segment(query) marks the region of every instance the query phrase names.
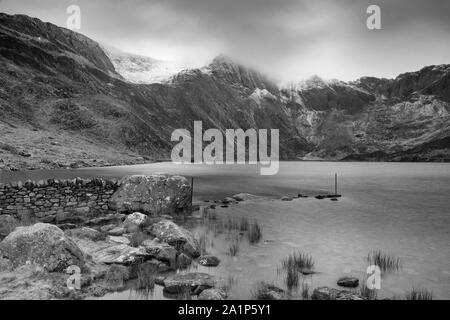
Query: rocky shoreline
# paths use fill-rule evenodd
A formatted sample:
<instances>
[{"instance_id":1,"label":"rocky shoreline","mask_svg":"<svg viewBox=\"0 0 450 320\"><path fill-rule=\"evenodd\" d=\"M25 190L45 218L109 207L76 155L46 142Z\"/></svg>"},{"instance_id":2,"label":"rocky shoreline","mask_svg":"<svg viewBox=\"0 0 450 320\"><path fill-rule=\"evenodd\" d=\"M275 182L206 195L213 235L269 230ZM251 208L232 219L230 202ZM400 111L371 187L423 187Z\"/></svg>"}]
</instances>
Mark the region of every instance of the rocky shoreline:
<instances>
[{"instance_id":1,"label":"rocky shoreline","mask_svg":"<svg viewBox=\"0 0 450 320\"><path fill-rule=\"evenodd\" d=\"M222 277L198 271L195 266L216 267L222 263L219 258L205 252L203 240L184 227L176 223L178 219L214 221L220 228L237 231L239 235L247 237L250 243L259 242L262 236L259 226L246 220L217 222L216 209L227 210L226 208L245 202L260 201L258 196L242 193L220 200L206 200L198 205L192 205L190 197L191 187L185 177L158 174L149 176L128 176L118 183L119 187L109 200L110 213L73 223L50 224L40 222L15 228L0 242L0 299L91 299L126 290L129 283L133 283L135 290L153 291L156 286L161 286L165 297L173 299L191 299L222 300L228 297L229 293ZM359 279L352 277L336 279L339 288L319 287L305 294L304 299L325 300L365 300L371 298L358 293ZM271 284L260 284L255 299L274 300L292 299L290 292ZM68 284L75 266L79 271L79 288L73 289ZM304 194L296 197L285 196L277 201L300 201ZM313 269L302 271L306 275L314 274Z\"/></svg>"}]
</instances>

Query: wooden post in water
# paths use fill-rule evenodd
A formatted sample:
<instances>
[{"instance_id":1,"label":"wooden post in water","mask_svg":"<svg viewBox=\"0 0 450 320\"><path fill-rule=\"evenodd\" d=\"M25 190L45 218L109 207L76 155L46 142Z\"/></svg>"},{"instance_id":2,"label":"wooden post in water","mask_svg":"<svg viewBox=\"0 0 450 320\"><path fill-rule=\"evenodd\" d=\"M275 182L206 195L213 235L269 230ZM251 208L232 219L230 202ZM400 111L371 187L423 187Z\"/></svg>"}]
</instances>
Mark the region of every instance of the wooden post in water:
<instances>
[{"instance_id":1,"label":"wooden post in water","mask_svg":"<svg viewBox=\"0 0 450 320\"><path fill-rule=\"evenodd\" d=\"M333 194L337 195L338 194L337 189L337 173L335 173L335 193Z\"/></svg>"},{"instance_id":2,"label":"wooden post in water","mask_svg":"<svg viewBox=\"0 0 450 320\"><path fill-rule=\"evenodd\" d=\"M194 179L192 176L191 181L191 206L193 203L193 197L194 183Z\"/></svg>"}]
</instances>

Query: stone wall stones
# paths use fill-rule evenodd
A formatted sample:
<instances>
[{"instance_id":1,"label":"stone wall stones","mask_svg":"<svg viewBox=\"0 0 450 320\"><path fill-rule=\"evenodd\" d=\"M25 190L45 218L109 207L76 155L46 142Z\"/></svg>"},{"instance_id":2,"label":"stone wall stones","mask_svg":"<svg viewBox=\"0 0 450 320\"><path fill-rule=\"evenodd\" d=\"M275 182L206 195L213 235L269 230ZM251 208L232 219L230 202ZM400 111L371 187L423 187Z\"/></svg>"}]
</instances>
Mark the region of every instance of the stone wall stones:
<instances>
[{"instance_id":1,"label":"stone wall stones","mask_svg":"<svg viewBox=\"0 0 450 320\"><path fill-rule=\"evenodd\" d=\"M106 180L97 178L91 179L85 179L77 178L70 180L57 180L51 179L37 181L15 182L7 184L0 184L0 214L1 220L10 221L15 219L22 224L27 223L41 222L58 224L83 222L84 220L110 212L108 205L109 200L119 186L118 180ZM8 219L4 218L9 215Z\"/></svg>"}]
</instances>

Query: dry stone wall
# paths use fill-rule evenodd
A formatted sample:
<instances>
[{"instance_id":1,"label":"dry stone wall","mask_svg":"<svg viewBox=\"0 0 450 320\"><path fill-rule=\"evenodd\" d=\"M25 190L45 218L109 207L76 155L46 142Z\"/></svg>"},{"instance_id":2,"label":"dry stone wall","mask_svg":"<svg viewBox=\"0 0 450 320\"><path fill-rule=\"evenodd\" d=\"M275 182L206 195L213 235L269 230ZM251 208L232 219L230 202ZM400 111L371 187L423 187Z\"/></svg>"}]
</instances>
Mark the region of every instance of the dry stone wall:
<instances>
[{"instance_id":1,"label":"dry stone wall","mask_svg":"<svg viewBox=\"0 0 450 320\"><path fill-rule=\"evenodd\" d=\"M97 178L91 179L85 179L77 178L70 180L57 180L51 179L37 181L15 182L7 184L0 184L0 220L17 220L23 222L31 221L30 223L38 222L55 223L59 224L64 223L72 223L81 222L86 219L104 214L109 212L108 201L119 186L118 180L106 180Z\"/></svg>"}]
</instances>

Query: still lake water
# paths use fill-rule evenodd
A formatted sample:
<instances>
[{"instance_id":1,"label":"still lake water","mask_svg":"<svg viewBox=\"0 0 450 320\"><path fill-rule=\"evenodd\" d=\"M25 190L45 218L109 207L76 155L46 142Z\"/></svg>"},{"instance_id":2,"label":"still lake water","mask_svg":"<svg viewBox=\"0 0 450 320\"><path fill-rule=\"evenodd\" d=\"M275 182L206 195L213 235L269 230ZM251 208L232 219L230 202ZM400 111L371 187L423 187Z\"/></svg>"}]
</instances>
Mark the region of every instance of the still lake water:
<instances>
[{"instance_id":1,"label":"still lake water","mask_svg":"<svg viewBox=\"0 0 450 320\"><path fill-rule=\"evenodd\" d=\"M379 297L390 297L403 294L413 287L422 287L432 290L435 299L450 299L450 164L440 163L382 163L330 162L282 162L279 173L274 176L260 176L257 166L230 165L216 166L190 165L179 166L168 163L163 163L118 167L1 173L0 179L2 183L14 180L38 180L42 178L107 177L119 178L131 174L147 174L161 172L195 177L195 201L220 199L238 193L245 192L265 197L260 200L252 200L225 208L216 209L217 217L247 217L251 220L257 220L263 229L263 241L256 245L250 245L243 240L237 257L227 256L228 240L226 234L215 235L206 231L209 238L208 251L223 260L218 268L193 267L198 271L203 271L217 275L223 279L234 278L235 283L231 290L231 298L249 298L255 283L262 280L272 282L283 288L283 276L277 272L281 259L295 251L307 252L314 258L316 274L303 279L312 288L324 285L336 287L336 281L340 276L353 275L363 279L367 265L365 258L369 251L380 249L399 257L402 262L402 269L396 273L383 275ZM339 176L339 191L344 197L337 202L318 200L312 197L285 202L279 201L281 196L303 194L312 196L333 191L335 171ZM107 296L116 299L143 298L131 290ZM205 234L205 227L189 221L188 225L197 235ZM158 285L150 298L164 298L161 289Z\"/></svg>"}]
</instances>

